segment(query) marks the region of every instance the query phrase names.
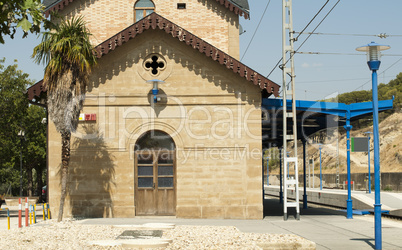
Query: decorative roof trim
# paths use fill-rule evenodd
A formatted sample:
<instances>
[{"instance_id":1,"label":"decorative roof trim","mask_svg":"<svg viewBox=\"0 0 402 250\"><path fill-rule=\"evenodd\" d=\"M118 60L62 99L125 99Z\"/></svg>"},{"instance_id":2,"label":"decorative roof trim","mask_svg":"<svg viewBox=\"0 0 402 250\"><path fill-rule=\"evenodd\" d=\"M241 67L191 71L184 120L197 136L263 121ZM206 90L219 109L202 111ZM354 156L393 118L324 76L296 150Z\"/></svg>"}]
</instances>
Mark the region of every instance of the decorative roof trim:
<instances>
[{"instance_id":1,"label":"decorative roof trim","mask_svg":"<svg viewBox=\"0 0 402 250\"><path fill-rule=\"evenodd\" d=\"M233 3L228 0L215 0L219 3L224 6L231 11L240 16L244 16L245 19L250 19L248 10L243 9L237 5ZM45 12L44 13L46 18L54 11L58 11L62 10L67 6L75 0L60 0L49 6L46 6Z\"/></svg>"},{"instance_id":2,"label":"decorative roof trim","mask_svg":"<svg viewBox=\"0 0 402 250\"><path fill-rule=\"evenodd\" d=\"M262 89L266 89L268 93L278 96L279 86L272 81L253 70L234 58L198 37L154 12L141 20L108 39L96 47L97 57L99 58L132 39L146 30L153 29L158 29L162 30L195 49L221 64L226 66L229 69L250 81L255 85L257 85Z\"/></svg>"},{"instance_id":3,"label":"decorative roof trim","mask_svg":"<svg viewBox=\"0 0 402 250\"><path fill-rule=\"evenodd\" d=\"M234 58L198 37L166 19L154 12L136 23L132 25L95 47L97 57L100 58L114 50L143 32L150 29L158 29L163 30L168 34L191 47L215 61L219 63L249 81L258 86L263 90L265 89L269 95L274 94L277 98L279 95L279 90L280 86L242 63ZM31 100L38 96L39 97L42 92L45 92L42 86L43 80L28 88L28 98Z\"/></svg>"}]
</instances>

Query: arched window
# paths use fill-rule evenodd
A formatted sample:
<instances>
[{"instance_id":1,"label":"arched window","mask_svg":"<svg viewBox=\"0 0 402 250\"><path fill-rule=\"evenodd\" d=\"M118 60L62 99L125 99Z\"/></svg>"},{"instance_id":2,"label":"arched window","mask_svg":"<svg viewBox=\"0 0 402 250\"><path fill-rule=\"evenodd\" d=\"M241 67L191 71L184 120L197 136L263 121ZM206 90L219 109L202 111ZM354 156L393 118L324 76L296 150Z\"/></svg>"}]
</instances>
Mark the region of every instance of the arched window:
<instances>
[{"instance_id":1,"label":"arched window","mask_svg":"<svg viewBox=\"0 0 402 250\"><path fill-rule=\"evenodd\" d=\"M150 0L140 0L136 2L134 6L134 18L135 22L137 22L153 12L154 12L155 8L155 7L154 3Z\"/></svg>"},{"instance_id":2,"label":"arched window","mask_svg":"<svg viewBox=\"0 0 402 250\"><path fill-rule=\"evenodd\" d=\"M158 130L151 130L141 135L138 139L135 146L135 150L137 151L146 150L144 151L155 150L175 150L176 147L174 142L172 138L166 133L162 131Z\"/></svg>"}]
</instances>

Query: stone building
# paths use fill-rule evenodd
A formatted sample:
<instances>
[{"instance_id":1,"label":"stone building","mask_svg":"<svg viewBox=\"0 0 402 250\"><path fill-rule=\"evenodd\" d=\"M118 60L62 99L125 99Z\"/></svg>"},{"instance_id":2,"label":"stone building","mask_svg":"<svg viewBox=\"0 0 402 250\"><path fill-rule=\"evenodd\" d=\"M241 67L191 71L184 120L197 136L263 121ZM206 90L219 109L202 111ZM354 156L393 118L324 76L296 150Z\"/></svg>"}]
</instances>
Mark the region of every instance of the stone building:
<instances>
[{"instance_id":1,"label":"stone building","mask_svg":"<svg viewBox=\"0 0 402 250\"><path fill-rule=\"evenodd\" d=\"M249 18L248 0L71 0L51 2L45 0L47 16L54 10L68 18L79 15L83 16L93 36L92 41L97 46L98 64L93 70L87 90L85 104L78 129L72 136L68 189L65 207L65 217L132 217L140 215L170 215L182 218L210 218L259 219L263 218L261 108L262 97L278 94L279 86L251 69L239 61L239 17ZM53 124L49 122L48 152L49 200L53 214L57 214L60 196L61 139ZM44 95L40 82L28 89L29 98L36 102ZM152 92L153 84L157 86L158 93Z\"/></svg>"}]
</instances>

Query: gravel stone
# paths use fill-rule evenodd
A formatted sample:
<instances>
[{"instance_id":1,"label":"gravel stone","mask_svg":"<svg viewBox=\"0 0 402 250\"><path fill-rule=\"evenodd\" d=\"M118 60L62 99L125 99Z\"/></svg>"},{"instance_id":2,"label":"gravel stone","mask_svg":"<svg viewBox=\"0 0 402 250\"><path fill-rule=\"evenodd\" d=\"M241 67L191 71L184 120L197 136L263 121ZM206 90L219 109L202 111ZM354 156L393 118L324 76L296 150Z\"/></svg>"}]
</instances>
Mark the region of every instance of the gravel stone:
<instances>
[{"instance_id":1,"label":"gravel stone","mask_svg":"<svg viewBox=\"0 0 402 250\"><path fill-rule=\"evenodd\" d=\"M80 224L79 221L67 219L59 223L52 219L33 225L19 229L15 228L10 230L0 230L0 248L3 249L123 249L123 246L114 244L116 240L127 228L108 225L88 225ZM173 241L165 248L158 249L315 249L315 243L307 240L295 235L285 234L270 234L242 233L236 227L230 226L176 226L169 229L163 229L162 239L169 239ZM110 245L91 245L95 241L109 241Z\"/></svg>"}]
</instances>

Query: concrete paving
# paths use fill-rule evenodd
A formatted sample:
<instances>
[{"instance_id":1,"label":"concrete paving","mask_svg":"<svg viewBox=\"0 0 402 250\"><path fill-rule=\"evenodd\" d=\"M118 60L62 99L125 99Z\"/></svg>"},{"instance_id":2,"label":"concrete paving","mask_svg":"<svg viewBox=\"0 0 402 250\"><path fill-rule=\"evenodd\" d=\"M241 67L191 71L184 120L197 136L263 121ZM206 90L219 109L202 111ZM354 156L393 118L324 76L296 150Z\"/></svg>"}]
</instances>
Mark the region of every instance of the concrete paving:
<instances>
[{"instance_id":1,"label":"concrete paving","mask_svg":"<svg viewBox=\"0 0 402 250\"><path fill-rule=\"evenodd\" d=\"M308 202L312 202L322 204L324 204L346 208L347 190L339 189L331 189L307 188L306 190L307 194L307 198ZM381 191L381 198L382 210L389 210L391 214L402 216L398 214L402 209L402 193L397 193ZM375 203L375 193L373 190L370 194L365 191L353 191L353 189L351 193L352 199L353 209L372 209L374 208L373 204ZM264 185L265 193L270 195L279 196L279 186L271 185L270 186ZM300 199L303 200L304 189L301 187L299 187L299 191ZM288 193L288 198L294 198L294 193L291 189Z\"/></svg>"},{"instance_id":2,"label":"concrete paving","mask_svg":"<svg viewBox=\"0 0 402 250\"><path fill-rule=\"evenodd\" d=\"M129 225L151 223L172 223L178 225L204 225L227 226L234 226L243 232L282 234L295 234L312 241L317 244L317 249L374 249L374 217L371 215L363 215L359 216L355 215L353 219L346 219L345 213L338 210L320 207L313 205L306 209L301 209L301 221L295 220L290 209L288 221L284 221L282 214L282 207L277 198L270 198L265 200L264 205L264 212L266 216L263 220L232 220L210 219L180 219L173 217L147 217L125 218L93 219L86 219L79 222L85 224ZM402 221L399 221L383 218L382 225L383 249L402 249Z\"/></svg>"},{"instance_id":3,"label":"concrete paving","mask_svg":"<svg viewBox=\"0 0 402 250\"><path fill-rule=\"evenodd\" d=\"M170 223L178 225L203 225L226 226L234 226L243 232L282 234L295 234L312 241L316 243L318 249L374 249L374 216L370 215L354 215L352 219L346 219L345 213L335 209L326 208L315 205L309 205L308 209L301 209L301 217L300 221L294 220L294 209L289 209L289 219L284 222L282 208L278 198L267 196L264 202L264 208L265 218L261 220L234 220L212 219L181 219L173 217L147 217L125 218L113 218L85 219L78 221L78 223L96 225L140 225L148 223ZM383 218L382 225L383 249L402 249L402 221L400 221ZM3 210L0 214L0 230L6 229L6 218ZM15 211L13 211L13 220L16 220Z\"/></svg>"}]
</instances>

